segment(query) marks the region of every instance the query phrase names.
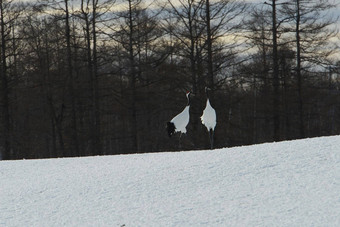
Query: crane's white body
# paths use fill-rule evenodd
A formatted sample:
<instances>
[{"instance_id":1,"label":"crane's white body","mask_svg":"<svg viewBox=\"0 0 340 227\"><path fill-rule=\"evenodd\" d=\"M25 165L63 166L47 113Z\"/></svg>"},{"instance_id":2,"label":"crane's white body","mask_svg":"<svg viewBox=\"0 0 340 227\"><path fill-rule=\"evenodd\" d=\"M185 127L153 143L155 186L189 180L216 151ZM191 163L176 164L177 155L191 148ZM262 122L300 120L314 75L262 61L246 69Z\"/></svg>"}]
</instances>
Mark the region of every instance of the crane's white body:
<instances>
[{"instance_id":1,"label":"crane's white body","mask_svg":"<svg viewBox=\"0 0 340 227\"><path fill-rule=\"evenodd\" d=\"M170 122L172 122L175 126L175 132L187 133L186 132L186 126L188 125L189 121L189 105L187 105L182 112L175 116Z\"/></svg>"},{"instance_id":2,"label":"crane's white body","mask_svg":"<svg viewBox=\"0 0 340 227\"><path fill-rule=\"evenodd\" d=\"M215 111L212 107L210 103L209 99L207 99L206 106L201 117L202 124L206 127L208 131L213 130L215 130L214 129L216 125L216 113Z\"/></svg>"},{"instance_id":3,"label":"crane's white body","mask_svg":"<svg viewBox=\"0 0 340 227\"><path fill-rule=\"evenodd\" d=\"M190 104L190 92L187 92L186 96L188 101L188 102L186 106L183 111L174 117L171 121L167 122L167 129L169 137L170 137L176 132L180 132L180 134L181 136L183 132L184 134L187 132L186 127L188 125L190 116L189 112Z\"/></svg>"}]
</instances>

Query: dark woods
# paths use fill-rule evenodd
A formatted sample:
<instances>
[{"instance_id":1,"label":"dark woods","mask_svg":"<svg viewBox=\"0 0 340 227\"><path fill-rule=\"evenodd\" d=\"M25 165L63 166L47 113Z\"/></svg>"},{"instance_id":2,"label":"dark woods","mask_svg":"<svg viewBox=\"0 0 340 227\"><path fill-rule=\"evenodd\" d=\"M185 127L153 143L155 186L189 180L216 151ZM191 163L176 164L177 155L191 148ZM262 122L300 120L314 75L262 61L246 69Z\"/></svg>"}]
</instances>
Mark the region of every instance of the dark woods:
<instances>
[{"instance_id":1,"label":"dark woods","mask_svg":"<svg viewBox=\"0 0 340 227\"><path fill-rule=\"evenodd\" d=\"M209 136L199 120L206 102L205 87L211 88L210 100L217 113L217 125L215 129L215 148L317 136L340 134L339 58L333 45L336 37L335 22L329 15L333 6L323 1L268 1L264 4L248 5L240 1L232 0L179 1L165 0L152 3L140 0L82 0L72 1L42 0L33 4L16 1L2 0L0 4L0 69L0 147L1 159L41 158L98 155L202 149L209 148ZM190 119L187 135L168 137L165 124L186 106L186 91L192 91Z\"/></svg>"}]
</instances>

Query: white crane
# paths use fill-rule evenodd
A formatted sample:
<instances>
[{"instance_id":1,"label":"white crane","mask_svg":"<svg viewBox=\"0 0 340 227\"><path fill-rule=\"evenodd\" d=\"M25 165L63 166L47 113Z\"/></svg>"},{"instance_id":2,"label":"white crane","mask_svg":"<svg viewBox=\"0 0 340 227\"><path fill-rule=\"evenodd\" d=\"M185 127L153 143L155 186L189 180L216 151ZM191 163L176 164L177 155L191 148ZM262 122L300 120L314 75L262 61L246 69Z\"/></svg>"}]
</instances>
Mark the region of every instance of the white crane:
<instances>
[{"instance_id":1,"label":"white crane","mask_svg":"<svg viewBox=\"0 0 340 227\"><path fill-rule=\"evenodd\" d=\"M186 126L188 125L189 121L189 116L190 98L190 92L187 92L186 95L188 101L186 106L183 111L174 117L171 121L167 122L167 129L169 137L171 137L175 132L186 133Z\"/></svg>"},{"instance_id":2,"label":"white crane","mask_svg":"<svg viewBox=\"0 0 340 227\"><path fill-rule=\"evenodd\" d=\"M206 107L205 108L201 117L202 124L206 127L209 133L209 137L210 141L211 149L213 149L214 137L214 129L216 125L216 113L215 109L211 106L209 99L209 95L208 92L210 89L206 87L205 89L207 97Z\"/></svg>"}]
</instances>

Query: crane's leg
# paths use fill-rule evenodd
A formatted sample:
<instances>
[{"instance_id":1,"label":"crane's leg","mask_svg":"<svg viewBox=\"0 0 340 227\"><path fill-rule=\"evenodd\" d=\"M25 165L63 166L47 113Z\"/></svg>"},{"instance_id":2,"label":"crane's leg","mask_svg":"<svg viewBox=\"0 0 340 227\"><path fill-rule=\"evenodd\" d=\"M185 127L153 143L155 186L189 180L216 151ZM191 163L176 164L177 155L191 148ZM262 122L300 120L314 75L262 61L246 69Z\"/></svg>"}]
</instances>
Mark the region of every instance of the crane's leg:
<instances>
[{"instance_id":1,"label":"crane's leg","mask_svg":"<svg viewBox=\"0 0 340 227\"><path fill-rule=\"evenodd\" d=\"M214 143L214 130L210 129L209 132L210 146L211 144L210 148L213 149Z\"/></svg>"},{"instance_id":2,"label":"crane's leg","mask_svg":"<svg viewBox=\"0 0 340 227\"><path fill-rule=\"evenodd\" d=\"M178 144L180 150L181 148L182 150L181 143L181 139L182 133L180 133L179 138L179 146Z\"/></svg>"},{"instance_id":3,"label":"crane's leg","mask_svg":"<svg viewBox=\"0 0 340 227\"><path fill-rule=\"evenodd\" d=\"M209 136L210 148L211 150L211 130L208 131Z\"/></svg>"},{"instance_id":4,"label":"crane's leg","mask_svg":"<svg viewBox=\"0 0 340 227\"><path fill-rule=\"evenodd\" d=\"M214 149L214 130L212 130L212 136L211 149Z\"/></svg>"}]
</instances>

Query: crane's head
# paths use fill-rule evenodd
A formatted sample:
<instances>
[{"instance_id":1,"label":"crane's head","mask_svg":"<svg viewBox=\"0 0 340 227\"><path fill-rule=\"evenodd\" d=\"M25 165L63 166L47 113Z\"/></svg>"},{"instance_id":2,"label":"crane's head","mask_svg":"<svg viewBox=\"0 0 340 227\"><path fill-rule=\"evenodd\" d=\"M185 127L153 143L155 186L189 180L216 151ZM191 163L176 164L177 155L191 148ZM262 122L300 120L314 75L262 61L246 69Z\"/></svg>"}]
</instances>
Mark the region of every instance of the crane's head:
<instances>
[{"instance_id":1,"label":"crane's head","mask_svg":"<svg viewBox=\"0 0 340 227\"><path fill-rule=\"evenodd\" d=\"M208 92L212 90L211 88L207 87L205 87L205 92Z\"/></svg>"},{"instance_id":2,"label":"crane's head","mask_svg":"<svg viewBox=\"0 0 340 227\"><path fill-rule=\"evenodd\" d=\"M209 92L212 90L208 87L205 87L205 90L207 98L209 98Z\"/></svg>"}]
</instances>

